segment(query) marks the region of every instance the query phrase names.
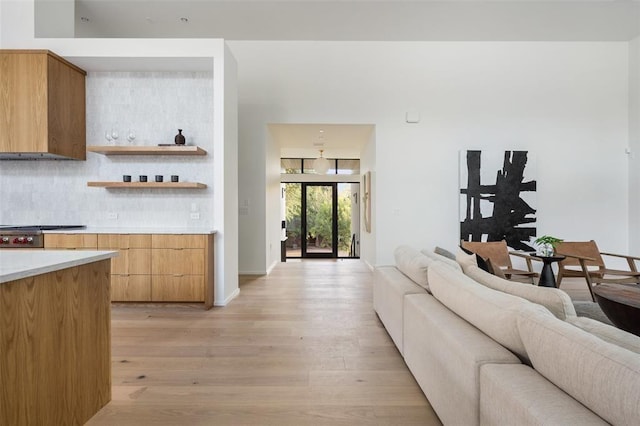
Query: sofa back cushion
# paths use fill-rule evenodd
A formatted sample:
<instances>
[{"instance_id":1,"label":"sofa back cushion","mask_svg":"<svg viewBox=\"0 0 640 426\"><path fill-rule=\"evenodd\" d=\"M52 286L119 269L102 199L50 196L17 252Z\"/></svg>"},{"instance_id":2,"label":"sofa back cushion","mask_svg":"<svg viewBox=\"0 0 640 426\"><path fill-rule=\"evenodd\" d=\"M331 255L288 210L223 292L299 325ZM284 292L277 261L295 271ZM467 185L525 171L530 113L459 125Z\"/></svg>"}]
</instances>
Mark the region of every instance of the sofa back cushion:
<instances>
[{"instance_id":1,"label":"sofa back cushion","mask_svg":"<svg viewBox=\"0 0 640 426\"><path fill-rule=\"evenodd\" d=\"M432 294L443 304L458 315L482 331L490 337L517 355L524 362L528 363L528 357L517 326L517 318L520 313L532 310L553 317L543 306L533 304L521 298L490 289L476 282L469 277L442 264L434 264L428 269L429 281Z\"/></svg>"},{"instance_id":2,"label":"sofa back cushion","mask_svg":"<svg viewBox=\"0 0 640 426\"><path fill-rule=\"evenodd\" d=\"M640 356L628 350L604 341L570 324L539 313L531 313L527 315L519 315L518 326L524 344L533 366L543 376L611 424L624 425L637 425L640 418Z\"/></svg>"},{"instance_id":3,"label":"sofa back cushion","mask_svg":"<svg viewBox=\"0 0 640 426\"><path fill-rule=\"evenodd\" d=\"M461 272L462 268L456 260L437 253L435 251L431 251L427 249L424 249L420 252L434 261L439 261L452 268Z\"/></svg>"},{"instance_id":4,"label":"sofa back cushion","mask_svg":"<svg viewBox=\"0 0 640 426\"><path fill-rule=\"evenodd\" d=\"M567 318L567 322L603 340L634 352L640 355L640 337L637 336L612 326L590 318L588 317L573 317Z\"/></svg>"},{"instance_id":5,"label":"sofa back cushion","mask_svg":"<svg viewBox=\"0 0 640 426\"><path fill-rule=\"evenodd\" d=\"M429 291L429 283L427 273L428 268L434 261L429 258L410 246L403 245L396 248L394 255L397 269L398 269L417 284Z\"/></svg>"},{"instance_id":6,"label":"sofa back cushion","mask_svg":"<svg viewBox=\"0 0 640 426\"><path fill-rule=\"evenodd\" d=\"M486 287L526 299L532 302L546 307L553 315L562 320L566 320L569 317L576 317L576 312L570 297L564 291L554 288L540 287L522 283L509 281L488 273L476 266L471 265L464 271L467 275Z\"/></svg>"}]
</instances>

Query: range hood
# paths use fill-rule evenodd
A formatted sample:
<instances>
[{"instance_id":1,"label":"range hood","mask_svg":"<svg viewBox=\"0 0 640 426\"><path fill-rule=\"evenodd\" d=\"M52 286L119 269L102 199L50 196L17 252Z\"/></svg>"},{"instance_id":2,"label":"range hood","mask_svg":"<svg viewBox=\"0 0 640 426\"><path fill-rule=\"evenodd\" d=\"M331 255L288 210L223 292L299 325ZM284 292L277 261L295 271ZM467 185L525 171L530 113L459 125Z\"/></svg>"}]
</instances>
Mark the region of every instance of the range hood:
<instances>
[{"instance_id":1,"label":"range hood","mask_svg":"<svg viewBox=\"0 0 640 426\"><path fill-rule=\"evenodd\" d=\"M86 72L62 58L47 50L0 50L0 92L3 96L0 100L0 160L86 160L86 129L85 82Z\"/></svg>"},{"instance_id":2,"label":"range hood","mask_svg":"<svg viewBox=\"0 0 640 426\"><path fill-rule=\"evenodd\" d=\"M77 160L77 159L56 154L48 153L10 153L0 152L0 160L63 160Z\"/></svg>"}]
</instances>

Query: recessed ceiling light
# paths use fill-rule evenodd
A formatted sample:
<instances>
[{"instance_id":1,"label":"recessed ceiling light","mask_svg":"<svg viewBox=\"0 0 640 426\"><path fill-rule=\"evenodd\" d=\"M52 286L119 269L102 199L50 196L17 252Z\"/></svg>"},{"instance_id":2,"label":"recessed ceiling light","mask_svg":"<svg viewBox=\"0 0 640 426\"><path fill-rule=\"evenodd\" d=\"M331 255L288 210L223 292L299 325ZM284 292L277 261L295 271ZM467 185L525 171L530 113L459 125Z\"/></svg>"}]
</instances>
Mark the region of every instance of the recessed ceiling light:
<instances>
[{"instance_id":1,"label":"recessed ceiling light","mask_svg":"<svg viewBox=\"0 0 640 426\"><path fill-rule=\"evenodd\" d=\"M185 17L181 17L180 20L180 21L184 23L188 23L189 19Z\"/></svg>"},{"instance_id":2,"label":"recessed ceiling light","mask_svg":"<svg viewBox=\"0 0 640 426\"><path fill-rule=\"evenodd\" d=\"M80 18L82 22L88 22L91 20L87 17L82 16L81 18Z\"/></svg>"}]
</instances>

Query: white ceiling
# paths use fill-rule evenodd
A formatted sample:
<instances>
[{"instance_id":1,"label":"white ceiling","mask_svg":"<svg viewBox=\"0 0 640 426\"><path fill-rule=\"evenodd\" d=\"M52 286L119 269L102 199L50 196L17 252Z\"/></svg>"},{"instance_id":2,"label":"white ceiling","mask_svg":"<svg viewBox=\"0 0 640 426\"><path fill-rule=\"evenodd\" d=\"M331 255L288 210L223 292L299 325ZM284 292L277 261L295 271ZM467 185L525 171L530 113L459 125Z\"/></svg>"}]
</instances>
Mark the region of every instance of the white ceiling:
<instances>
[{"instance_id":1,"label":"white ceiling","mask_svg":"<svg viewBox=\"0 0 640 426\"><path fill-rule=\"evenodd\" d=\"M280 147L282 158L315 158L320 156L320 149L324 151L323 156L329 158L360 158L362 149L371 138L374 131L374 125L340 124L269 124L269 130L272 138Z\"/></svg>"},{"instance_id":2,"label":"white ceiling","mask_svg":"<svg viewBox=\"0 0 640 426\"><path fill-rule=\"evenodd\" d=\"M464 41L510 40L517 41L627 41L640 34L640 0L501 0L497 1L421 0L408 1L396 0L287 0L283 1L263 0L228 0L222 1L200 0L76 0L75 17L75 37L141 37L156 38L211 37L232 40L360 40L414 41L435 40Z\"/></svg>"}]
</instances>

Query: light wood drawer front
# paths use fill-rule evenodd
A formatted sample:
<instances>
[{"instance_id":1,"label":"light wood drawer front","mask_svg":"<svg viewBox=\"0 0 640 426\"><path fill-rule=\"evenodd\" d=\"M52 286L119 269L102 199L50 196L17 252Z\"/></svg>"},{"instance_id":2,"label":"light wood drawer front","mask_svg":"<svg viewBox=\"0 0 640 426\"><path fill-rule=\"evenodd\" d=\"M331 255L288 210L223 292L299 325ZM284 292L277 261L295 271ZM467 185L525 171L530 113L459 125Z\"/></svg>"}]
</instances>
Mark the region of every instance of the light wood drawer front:
<instances>
[{"instance_id":1,"label":"light wood drawer front","mask_svg":"<svg viewBox=\"0 0 640 426\"><path fill-rule=\"evenodd\" d=\"M151 274L151 249L120 249L118 257L112 258L112 263L111 274Z\"/></svg>"},{"instance_id":2,"label":"light wood drawer front","mask_svg":"<svg viewBox=\"0 0 640 426\"><path fill-rule=\"evenodd\" d=\"M207 241L206 235L186 235L154 234L152 237L152 247L161 249L164 248L195 248L204 249Z\"/></svg>"},{"instance_id":3,"label":"light wood drawer front","mask_svg":"<svg viewBox=\"0 0 640 426\"><path fill-rule=\"evenodd\" d=\"M115 249L138 248L151 248L151 235L147 234L98 234L98 245L99 249Z\"/></svg>"},{"instance_id":4,"label":"light wood drawer front","mask_svg":"<svg viewBox=\"0 0 640 426\"><path fill-rule=\"evenodd\" d=\"M44 240L45 248L83 249L97 250L97 234L44 234Z\"/></svg>"},{"instance_id":5,"label":"light wood drawer front","mask_svg":"<svg viewBox=\"0 0 640 426\"><path fill-rule=\"evenodd\" d=\"M119 275L111 275L111 301L151 301L151 275Z\"/></svg>"},{"instance_id":6,"label":"light wood drawer front","mask_svg":"<svg viewBox=\"0 0 640 426\"><path fill-rule=\"evenodd\" d=\"M184 275L180 276L172 275L154 275L152 282L152 297L153 301L193 302L200 302L204 301L204 279L203 275Z\"/></svg>"},{"instance_id":7,"label":"light wood drawer front","mask_svg":"<svg viewBox=\"0 0 640 426\"><path fill-rule=\"evenodd\" d=\"M200 249L152 249L152 273L160 275L171 274L185 274L200 275L204 274L204 250Z\"/></svg>"}]
</instances>

